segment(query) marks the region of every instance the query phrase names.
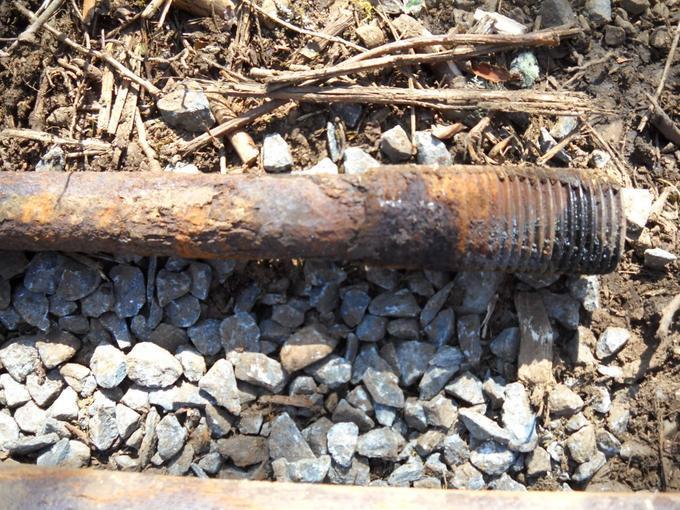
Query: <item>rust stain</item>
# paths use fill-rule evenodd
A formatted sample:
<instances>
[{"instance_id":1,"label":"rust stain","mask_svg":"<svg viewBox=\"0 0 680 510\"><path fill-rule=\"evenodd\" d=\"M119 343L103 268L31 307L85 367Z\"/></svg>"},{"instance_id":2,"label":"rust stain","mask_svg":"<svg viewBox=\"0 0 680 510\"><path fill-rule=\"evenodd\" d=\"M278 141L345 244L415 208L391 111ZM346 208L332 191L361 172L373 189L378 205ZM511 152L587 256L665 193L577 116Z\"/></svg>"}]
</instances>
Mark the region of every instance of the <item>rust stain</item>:
<instances>
[{"instance_id":1,"label":"rust stain","mask_svg":"<svg viewBox=\"0 0 680 510\"><path fill-rule=\"evenodd\" d=\"M99 210L97 216L97 229L104 231L113 228L114 224L121 219L119 215L118 208L114 206L106 207Z\"/></svg>"},{"instance_id":2,"label":"rust stain","mask_svg":"<svg viewBox=\"0 0 680 510\"><path fill-rule=\"evenodd\" d=\"M55 215L56 195L48 193L42 193L21 198L20 207L20 211L19 215L21 223L28 224L34 223L41 224L45 224L55 220Z\"/></svg>"},{"instance_id":3,"label":"rust stain","mask_svg":"<svg viewBox=\"0 0 680 510\"><path fill-rule=\"evenodd\" d=\"M467 245L469 237L469 224L468 217L471 210L468 206L467 202L471 193L475 193L474 187L470 187L471 176L464 172L456 172L440 171L427 176L424 180L427 193L433 201L447 206L452 210L457 212L455 229L458 235L457 241L456 250L459 255L464 255L467 250Z\"/></svg>"},{"instance_id":4,"label":"rust stain","mask_svg":"<svg viewBox=\"0 0 680 510\"><path fill-rule=\"evenodd\" d=\"M86 172L73 174L67 198L58 184L50 187L48 175L0 175L0 242L12 243L25 249L47 249L77 244L96 251L135 250L141 254L178 255L189 258L240 257L291 258L310 256L371 260L387 265L410 267L439 266L443 269L485 269L576 272L611 272L620 255L625 225L615 187L602 181L608 200L595 200L590 177L579 172L528 167L422 167L404 166L380 169L357 176L338 176L319 178L280 178L244 176L200 176L151 179L125 174L92 175Z\"/></svg>"},{"instance_id":5,"label":"rust stain","mask_svg":"<svg viewBox=\"0 0 680 510\"><path fill-rule=\"evenodd\" d=\"M207 259L216 258L220 254L211 253L200 248L200 247L190 235L180 234L175 237L174 247L177 255L183 258L200 258Z\"/></svg>"}]
</instances>

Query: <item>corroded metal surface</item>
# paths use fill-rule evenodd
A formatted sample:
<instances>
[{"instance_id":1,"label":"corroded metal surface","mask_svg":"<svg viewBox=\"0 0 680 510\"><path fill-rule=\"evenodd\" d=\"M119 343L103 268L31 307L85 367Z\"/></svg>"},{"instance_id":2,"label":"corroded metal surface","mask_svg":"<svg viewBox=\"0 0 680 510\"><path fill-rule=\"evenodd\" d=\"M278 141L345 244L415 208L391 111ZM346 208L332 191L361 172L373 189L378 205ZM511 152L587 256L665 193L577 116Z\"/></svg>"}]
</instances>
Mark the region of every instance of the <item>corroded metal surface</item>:
<instances>
[{"instance_id":1,"label":"corroded metal surface","mask_svg":"<svg viewBox=\"0 0 680 510\"><path fill-rule=\"evenodd\" d=\"M392 509L397 510L533 510L547 507L553 510L676 510L680 504L680 495L671 493L539 492L465 491L388 487L362 487L259 482L179 477L105 471L44 468L18 465L0 468L0 500L5 510L62 509L139 509L166 508L268 510L288 509L305 510L343 510L360 508L364 510Z\"/></svg>"},{"instance_id":2,"label":"corroded metal surface","mask_svg":"<svg viewBox=\"0 0 680 510\"><path fill-rule=\"evenodd\" d=\"M50 174L1 172L0 177L0 246L7 249L121 252L144 255L175 255L200 258L325 258L355 260L398 267L545 272L605 273L613 270L621 254L625 227L618 188L610 183L571 171L523 167L475 167L463 166L440 168L408 166L385 167L355 176L269 176L177 175L142 173L98 173Z\"/></svg>"}]
</instances>

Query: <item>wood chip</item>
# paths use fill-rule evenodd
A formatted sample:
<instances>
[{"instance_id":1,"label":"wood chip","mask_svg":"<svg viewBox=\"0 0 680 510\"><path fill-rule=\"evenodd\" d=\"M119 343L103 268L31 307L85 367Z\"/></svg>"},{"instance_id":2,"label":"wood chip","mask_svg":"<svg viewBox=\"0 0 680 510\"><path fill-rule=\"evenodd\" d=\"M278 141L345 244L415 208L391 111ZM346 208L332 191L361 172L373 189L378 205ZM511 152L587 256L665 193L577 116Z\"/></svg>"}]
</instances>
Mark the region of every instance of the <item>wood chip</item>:
<instances>
[{"instance_id":1,"label":"wood chip","mask_svg":"<svg viewBox=\"0 0 680 510\"><path fill-rule=\"evenodd\" d=\"M520 346L518 358L518 380L528 384L547 384L553 380L552 369L552 352L554 332L551 325L541 296L536 293L519 292L515 298L515 305L519 318L521 334Z\"/></svg>"}]
</instances>

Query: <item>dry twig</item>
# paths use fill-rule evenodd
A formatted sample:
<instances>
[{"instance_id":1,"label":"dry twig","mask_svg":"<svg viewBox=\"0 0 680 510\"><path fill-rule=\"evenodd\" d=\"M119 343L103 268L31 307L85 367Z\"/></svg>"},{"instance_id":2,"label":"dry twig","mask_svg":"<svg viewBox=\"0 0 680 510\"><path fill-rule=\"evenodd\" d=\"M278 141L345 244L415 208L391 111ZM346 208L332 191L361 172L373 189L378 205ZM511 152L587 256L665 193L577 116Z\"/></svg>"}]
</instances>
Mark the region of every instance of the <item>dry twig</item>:
<instances>
[{"instance_id":1,"label":"dry twig","mask_svg":"<svg viewBox=\"0 0 680 510\"><path fill-rule=\"evenodd\" d=\"M575 129L567 136L558 143L548 150L544 155L540 156L537 160L537 164L543 165L549 161L576 138L582 134L581 130L579 125L579 128Z\"/></svg>"},{"instance_id":2,"label":"dry twig","mask_svg":"<svg viewBox=\"0 0 680 510\"><path fill-rule=\"evenodd\" d=\"M260 84L230 84L216 84L207 88L207 92L217 92L226 96L245 97L264 97L275 99L327 104L332 103L358 103L415 106L440 110L468 110L480 108L493 111L538 113L562 115L570 115L600 111L585 94L573 92L552 93L529 90L432 89L413 89L377 86L310 86L288 87L271 90Z\"/></svg>"},{"instance_id":3,"label":"dry twig","mask_svg":"<svg viewBox=\"0 0 680 510\"><path fill-rule=\"evenodd\" d=\"M680 22L677 24L675 34L664 68L659 84L653 97L654 101L658 101L659 98L664 88L680 39ZM640 131L645 127L649 117L652 114L655 107L652 101L648 109L641 119L637 130Z\"/></svg>"},{"instance_id":4,"label":"dry twig","mask_svg":"<svg viewBox=\"0 0 680 510\"><path fill-rule=\"evenodd\" d=\"M14 138L38 141L47 144L77 146L84 150L95 151L98 153L105 153L111 150L111 144L95 139L90 139L78 140L56 136L49 133L27 129L5 129L0 132L0 138Z\"/></svg>"},{"instance_id":5,"label":"dry twig","mask_svg":"<svg viewBox=\"0 0 680 510\"><path fill-rule=\"evenodd\" d=\"M579 119L583 124L584 128L593 138L598 144L601 149L606 151L610 156L619 173L620 177L626 186L631 186L632 184L628 170L624 161L605 139L593 128L591 124L583 119Z\"/></svg>"},{"instance_id":6,"label":"dry twig","mask_svg":"<svg viewBox=\"0 0 680 510\"><path fill-rule=\"evenodd\" d=\"M162 170L160 164L157 160L157 152L152 148L148 142L146 134L146 130L138 106L135 111L135 127L137 132L139 144L149 161L150 170L157 172Z\"/></svg>"},{"instance_id":7,"label":"dry twig","mask_svg":"<svg viewBox=\"0 0 680 510\"><path fill-rule=\"evenodd\" d=\"M671 142L680 147L680 130L670 117L661 107L658 103L656 99L648 94L646 94L651 106L651 112L647 112L651 117L652 124Z\"/></svg>"},{"instance_id":8,"label":"dry twig","mask_svg":"<svg viewBox=\"0 0 680 510\"><path fill-rule=\"evenodd\" d=\"M242 130L238 130L231 133L226 134L226 136L238 155L244 165L250 165L256 161L259 155L259 150L252 138L248 133ZM209 95L209 99L210 107L217 121L223 124L234 118L233 111L222 96Z\"/></svg>"},{"instance_id":9,"label":"dry twig","mask_svg":"<svg viewBox=\"0 0 680 510\"><path fill-rule=\"evenodd\" d=\"M658 397L655 394L654 401L654 407L657 429L657 453L659 457L659 465L661 472L661 490L664 491L668 490L669 484L668 473L666 468L663 445L664 445L664 422L662 412L660 406Z\"/></svg>"},{"instance_id":10,"label":"dry twig","mask_svg":"<svg viewBox=\"0 0 680 510\"><path fill-rule=\"evenodd\" d=\"M64 0L51 0L39 15L32 13L32 23L18 36L16 40L6 51L7 54L11 53L18 45L19 43L28 41L32 42L35 41L36 34L56 12L61 6Z\"/></svg>"},{"instance_id":11,"label":"dry twig","mask_svg":"<svg viewBox=\"0 0 680 510\"><path fill-rule=\"evenodd\" d=\"M307 395L263 395L258 398L258 402L264 404L269 404L289 406L304 408L311 408L316 407L315 402Z\"/></svg>"},{"instance_id":12,"label":"dry twig","mask_svg":"<svg viewBox=\"0 0 680 510\"><path fill-rule=\"evenodd\" d=\"M301 34L341 44L357 51L364 52L366 48L339 37L319 32L309 30L298 27L279 18L265 11L250 0L241 0L246 4L256 11L257 13L286 28Z\"/></svg>"},{"instance_id":13,"label":"dry twig","mask_svg":"<svg viewBox=\"0 0 680 510\"><path fill-rule=\"evenodd\" d=\"M115 59L109 55L100 51L86 48L68 37L62 32L45 23L42 27L57 38L61 42L72 48L80 53L102 60L124 77L138 84L149 92L153 96L158 96L161 90L147 80L139 76L128 69ZM30 11L17 2L13 3L20 13L32 20L36 19L35 15Z\"/></svg>"},{"instance_id":14,"label":"dry twig","mask_svg":"<svg viewBox=\"0 0 680 510\"><path fill-rule=\"evenodd\" d=\"M168 148L168 154L180 153L185 155L195 151L211 142L214 139L228 134L251 124L261 117L268 114L285 105L287 101L282 101L274 100L265 103L248 111L243 113L232 119L211 129L207 132L187 142L180 142Z\"/></svg>"},{"instance_id":15,"label":"dry twig","mask_svg":"<svg viewBox=\"0 0 680 510\"><path fill-rule=\"evenodd\" d=\"M322 29L321 33L332 36L338 36L351 25L353 18L352 13L347 10L340 10L335 18L331 19L327 25ZM319 54L330 41L324 40L319 41L315 40L312 40L304 47L298 53L307 60L310 61L316 58Z\"/></svg>"},{"instance_id":16,"label":"dry twig","mask_svg":"<svg viewBox=\"0 0 680 510\"><path fill-rule=\"evenodd\" d=\"M544 31L539 31L521 35L493 34L452 34L421 36L404 39L379 46L348 59L344 63L356 62L413 49L420 49L435 46L449 47L467 45L506 45L510 47L557 46L562 38L569 37L582 33L581 28L568 28L564 29L556 28Z\"/></svg>"},{"instance_id":17,"label":"dry twig","mask_svg":"<svg viewBox=\"0 0 680 510\"><path fill-rule=\"evenodd\" d=\"M418 64L428 64L459 60L506 50L518 47L551 46L558 44L561 36L579 34L580 30L570 29L561 31L536 32L519 36L496 34L459 34L439 36L426 36L408 39L386 44L364 52L337 65L326 68L304 71L275 73L265 81L271 84L290 84L299 83L309 80L320 80L398 66ZM452 49L433 53L395 54L395 52L426 48L433 46L456 46Z\"/></svg>"}]
</instances>

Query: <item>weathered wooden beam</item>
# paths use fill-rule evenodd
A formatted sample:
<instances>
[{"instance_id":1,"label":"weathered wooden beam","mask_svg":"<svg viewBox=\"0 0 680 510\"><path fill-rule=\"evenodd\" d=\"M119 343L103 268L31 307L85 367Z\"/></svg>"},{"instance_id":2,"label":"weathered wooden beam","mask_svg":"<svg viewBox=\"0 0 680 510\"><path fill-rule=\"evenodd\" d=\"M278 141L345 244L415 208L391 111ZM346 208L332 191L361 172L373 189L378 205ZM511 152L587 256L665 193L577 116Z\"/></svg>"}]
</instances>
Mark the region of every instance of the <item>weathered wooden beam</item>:
<instances>
[{"instance_id":1,"label":"weathered wooden beam","mask_svg":"<svg viewBox=\"0 0 680 510\"><path fill-rule=\"evenodd\" d=\"M513 492L440 490L390 487L384 488L276 483L192 478L93 470L74 470L20 466L0 467L0 505L5 510L18 510L43 508L56 509L147 509L164 508L276 510L282 509L311 510L385 509L404 510L535 510L542 507L557 510L673 510L680 506L680 494L640 492L635 493L571 492Z\"/></svg>"},{"instance_id":2,"label":"weathered wooden beam","mask_svg":"<svg viewBox=\"0 0 680 510\"><path fill-rule=\"evenodd\" d=\"M280 259L311 258L358 260L390 266L440 269L599 273L612 271L621 255L625 226L617 187L579 172L527 167L459 166L444 168L409 166L379 168L360 175L309 176L173 175L150 173L0 173L0 246L6 249L121 252L143 255L174 255L197 258Z\"/></svg>"}]
</instances>

